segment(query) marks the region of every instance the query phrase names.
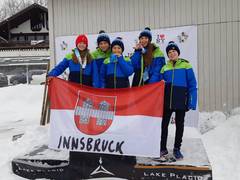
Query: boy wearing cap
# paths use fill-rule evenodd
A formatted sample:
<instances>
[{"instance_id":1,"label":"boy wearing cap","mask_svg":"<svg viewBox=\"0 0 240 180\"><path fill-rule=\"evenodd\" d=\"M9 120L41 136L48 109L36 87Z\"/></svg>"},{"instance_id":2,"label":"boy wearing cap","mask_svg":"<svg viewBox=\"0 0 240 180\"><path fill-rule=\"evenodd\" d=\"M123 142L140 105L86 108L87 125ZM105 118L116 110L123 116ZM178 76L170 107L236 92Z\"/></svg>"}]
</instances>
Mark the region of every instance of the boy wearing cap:
<instances>
[{"instance_id":1,"label":"boy wearing cap","mask_svg":"<svg viewBox=\"0 0 240 180\"><path fill-rule=\"evenodd\" d=\"M162 123L161 140L161 145L160 160L165 161L168 155L167 145L168 127L172 113L175 112L175 121L176 127L175 140L173 152L174 157L178 160L183 159L183 155L180 150L181 148L182 140L184 129L184 120L186 111L191 109L196 111L197 97L197 82L191 64L186 59L179 58L180 50L175 42L170 41L166 49L167 54L169 58L169 60L165 66L161 69L160 76L160 80L164 79L165 83L164 108Z\"/></svg>"},{"instance_id":2,"label":"boy wearing cap","mask_svg":"<svg viewBox=\"0 0 240 180\"><path fill-rule=\"evenodd\" d=\"M117 37L112 43L111 48L111 55L110 57L105 59L101 68L100 77L100 83L102 88L125 88L130 87L129 79L128 78L133 72L133 68L131 64L131 60L129 58L123 57L124 45L121 38ZM116 164L124 162L125 166L125 174L131 174L131 168L128 168L130 164L130 166L134 166L136 163L136 158L133 156L126 156L110 155L106 154L104 155L100 155L104 158L103 159L111 161Z\"/></svg>"},{"instance_id":3,"label":"boy wearing cap","mask_svg":"<svg viewBox=\"0 0 240 180\"><path fill-rule=\"evenodd\" d=\"M139 38L139 42L134 49L135 49L135 51L131 58L134 69L134 74L132 86L140 86L146 84L152 83L157 81L159 76L159 73L165 62L164 54L163 53L158 46L153 43L151 43L152 39L152 36L150 28L146 28L140 33Z\"/></svg>"},{"instance_id":4,"label":"boy wearing cap","mask_svg":"<svg viewBox=\"0 0 240 180\"><path fill-rule=\"evenodd\" d=\"M112 43L111 48L111 52L112 52L110 57L105 59L101 68L100 75L100 83L102 88L125 88L130 86L128 77L133 74L133 69L130 58L123 57L123 55L122 54L124 50L124 45L121 39L122 38L116 38Z\"/></svg>"},{"instance_id":5,"label":"boy wearing cap","mask_svg":"<svg viewBox=\"0 0 240 180\"><path fill-rule=\"evenodd\" d=\"M99 33L98 37L97 38L97 44L98 46L96 50L91 53L93 59L95 60L98 67L99 72L100 74L100 70L103 63L104 59L109 58L111 53L111 49L110 47L111 45L109 36L104 32L106 31L101 30Z\"/></svg>"},{"instance_id":6,"label":"boy wearing cap","mask_svg":"<svg viewBox=\"0 0 240 180\"><path fill-rule=\"evenodd\" d=\"M75 43L77 47L73 49L71 53L67 54L63 60L48 73L48 81L51 80L51 77L55 77L61 75L68 67L69 69L69 75L68 80L72 82L78 83L89 86L95 87L99 87L98 69L95 61L93 61L90 53L88 48L88 40L86 36L84 35L79 35L76 39Z\"/></svg>"}]
</instances>

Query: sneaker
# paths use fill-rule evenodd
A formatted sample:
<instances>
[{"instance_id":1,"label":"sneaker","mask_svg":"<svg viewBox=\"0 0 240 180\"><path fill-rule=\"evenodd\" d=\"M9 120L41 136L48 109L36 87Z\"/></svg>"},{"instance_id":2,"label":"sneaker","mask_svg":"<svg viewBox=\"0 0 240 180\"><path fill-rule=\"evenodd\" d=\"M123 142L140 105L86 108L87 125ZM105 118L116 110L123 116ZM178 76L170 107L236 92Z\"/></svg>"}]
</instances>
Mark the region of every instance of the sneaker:
<instances>
[{"instance_id":1,"label":"sneaker","mask_svg":"<svg viewBox=\"0 0 240 180\"><path fill-rule=\"evenodd\" d=\"M180 150L179 149L175 149L175 147L173 151L173 156L178 160L180 160L184 158L184 157Z\"/></svg>"},{"instance_id":2,"label":"sneaker","mask_svg":"<svg viewBox=\"0 0 240 180\"><path fill-rule=\"evenodd\" d=\"M168 160L168 151L166 150L164 150L160 152L160 156L159 161L162 162L167 162Z\"/></svg>"},{"instance_id":3,"label":"sneaker","mask_svg":"<svg viewBox=\"0 0 240 180\"><path fill-rule=\"evenodd\" d=\"M168 155L168 150L162 150L160 153L160 157Z\"/></svg>"}]
</instances>

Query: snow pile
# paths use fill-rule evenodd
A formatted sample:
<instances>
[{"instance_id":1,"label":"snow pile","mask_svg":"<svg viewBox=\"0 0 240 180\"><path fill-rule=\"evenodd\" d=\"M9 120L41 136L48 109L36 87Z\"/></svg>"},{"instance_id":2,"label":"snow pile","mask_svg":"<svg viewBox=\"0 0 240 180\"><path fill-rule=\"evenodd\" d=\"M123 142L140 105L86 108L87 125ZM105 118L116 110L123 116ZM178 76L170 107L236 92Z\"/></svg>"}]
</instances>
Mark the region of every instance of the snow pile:
<instances>
[{"instance_id":1,"label":"snow pile","mask_svg":"<svg viewBox=\"0 0 240 180\"><path fill-rule=\"evenodd\" d=\"M44 82L45 82L46 77L46 73L39 75L33 75L32 78L31 84L38 84L38 85Z\"/></svg>"},{"instance_id":2,"label":"snow pile","mask_svg":"<svg viewBox=\"0 0 240 180\"><path fill-rule=\"evenodd\" d=\"M20 178L12 173L11 161L15 158L19 156L23 156L23 155L34 147L40 146L48 137L47 136L46 128L41 127L37 126L33 126L24 129L25 133L23 137L15 141L12 141L12 137L11 136L1 137L0 143L1 151L0 157L1 161L0 162L0 166L1 170L0 179L5 179L9 180L14 179L12 180L20 179Z\"/></svg>"},{"instance_id":3,"label":"snow pile","mask_svg":"<svg viewBox=\"0 0 240 180\"><path fill-rule=\"evenodd\" d=\"M231 115L227 120L219 125L214 129L204 134L202 138L204 144L210 161L213 169L213 176L214 180L236 180L240 179L240 122L240 108L232 110ZM217 118L212 121L216 122ZM219 116L221 121L222 116Z\"/></svg>"},{"instance_id":4,"label":"snow pile","mask_svg":"<svg viewBox=\"0 0 240 180\"><path fill-rule=\"evenodd\" d=\"M27 85L19 84L21 85L7 87L3 88L0 88L0 100L1 104L0 113L1 114L0 119L0 132L8 129L11 130L23 129L27 127L28 126L34 125L38 125L39 123L41 112L43 92L43 86L35 85Z\"/></svg>"},{"instance_id":5,"label":"snow pile","mask_svg":"<svg viewBox=\"0 0 240 180\"><path fill-rule=\"evenodd\" d=\"M232 116L236 115L240 115L240 107L239 107L237 108L236 108L232 110L231 109L230 115Z\"/></svg>"},{"instance_id":6,"label":"snow pile","mask_svg":"<svg viewBox=\"0 0 240 180\"><path fill-rule=\"evenodd\" d=\"M43 139L47 138L46 128L40 127L39 124L41 112L43 91L43 86L38 86L24 85L19 85L9 87L0 88L0 103L1 101L0 110L0 147L1 151L0 156L0 168L1 170L0 179L5 179L9 180L14 179L23 179L14 175L11 170L11 163L12 159L19 155L23 154L31 149L35 146L42 143ZM22 134L26 134L22 137L15 141L12 141L12 136Z\"/></svg>"},{"instance_id":7,"label":"snow pile","mask_svg":"<svg viewBox=\"0 0 240 180\"><path fill-rule=\"evenodd\" d=\"M201 134L203 134L213 129L217 126L225 121L226 121L227 117L226 116L223 112L215 111L213 112L205 112L199 113L199 130Z\"/></svg>"}]
</instances>

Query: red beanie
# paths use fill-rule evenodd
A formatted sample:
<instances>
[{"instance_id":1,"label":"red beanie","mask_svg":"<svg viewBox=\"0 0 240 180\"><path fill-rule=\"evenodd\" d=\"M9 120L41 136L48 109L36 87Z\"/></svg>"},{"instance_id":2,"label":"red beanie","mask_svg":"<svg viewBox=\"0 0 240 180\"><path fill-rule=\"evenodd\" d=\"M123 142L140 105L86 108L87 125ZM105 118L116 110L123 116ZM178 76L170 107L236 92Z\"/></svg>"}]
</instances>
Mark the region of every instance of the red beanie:
<instances>
[{"instance_id":1,"label":"red beanie","mask_svg":"<svg viewBox=\"0 0 240 180\"><path fill-rule=\"evenodd\" d=\"M82 42L87 45L88 48L88 40L86 36L82 34L83 35L80 35L77 37L75 42L76 46L80 43Z\"/></svg>"}]
</instances>

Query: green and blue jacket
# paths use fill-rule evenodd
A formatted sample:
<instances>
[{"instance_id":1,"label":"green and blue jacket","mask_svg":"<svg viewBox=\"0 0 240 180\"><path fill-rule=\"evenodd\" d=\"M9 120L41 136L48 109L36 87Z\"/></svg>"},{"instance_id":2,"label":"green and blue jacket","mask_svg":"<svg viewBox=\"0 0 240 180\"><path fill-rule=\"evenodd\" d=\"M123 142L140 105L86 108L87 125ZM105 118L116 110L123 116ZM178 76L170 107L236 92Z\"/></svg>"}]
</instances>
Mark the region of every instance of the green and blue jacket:
<instances>
[{"instance_id":1,"label":"green and blue jacket","mask_svg":"<svg viewBox=\"0 0 240 180\"><path fill-rule=\"evenodd\" d=\"M130 86L128 77L133 74L133 69L130 58L121 56L119 57L115 60L112 59L112 56L109 56L111 57L105 59L101 68L100 75L100 86L103 88L125 88Z\"/></svg>"},{"instance_id":2,"label":"green and blue jacket","mask_svg":"<svg viewBox=\"0 0 240 180\"><path fill-rule=\"evenodd\" d=\"M159 76L159 73L161 69L165 64L165 59L164 54L160 49L158 46L154 45L155 46L155 50L153 52L153 58L152 63L148 66L150 67L144 67L144 63L143 58L141 51L142 50L136 50L134 53L131 58L133 67L134 67L134 74L132 86L140 86L140 85L152 83L157 81ZM147 71L148 76L149 76L148 80L144 81L144 71Z\"/></svg>"},{"instance_id":3,"label":"green and blue jacket","mask_svg":"<svg viewBox=\"0 0 240 180\"><path fill-rule=\"evenodd\" d=\"M110 57L111 53L110 48L107 52L103 52L100 48L97 48L96 50L91 53L91 55L94 61L95 59L97 66L99 72L100 74L100 70L103 63L105 59Z\"/></svg>"},{"instance_id":4,"label":"green and blue jacket","mask_svg":"<svg viewBox=\"0 0 240 180\"><path fill-rule=\"evenodd\" d=\"M181 109L185 110L190 109L195 110L197 105L197 83L193 69L191 65L187 60L179 58L174 64L172 61L168 61L166 65L162 68L160 73L159 80L164 80L165 82L165 88L164 107L170 109Z\"/></svg>"},{"instance_id":5,"label":"green and blue jacket","mask_svg":"<svg viewBox=\"0 0 240 180\"><path fill-rule=\"evenodd\" d=\"M99 81L98 70L97 66L96 61L93 60L89 63L87 63L85 68L82 68L81 64L80 63L76 63L72 60L72 56L74 52L70 52L72 53L67 54L63 60L48 73L48 76L53 76L55 77L61 75L68 67L69 71L69 75L68 80L72 82L78 83L89 86L95 87L99 87Z\"/></svg>"}]
</instances>

